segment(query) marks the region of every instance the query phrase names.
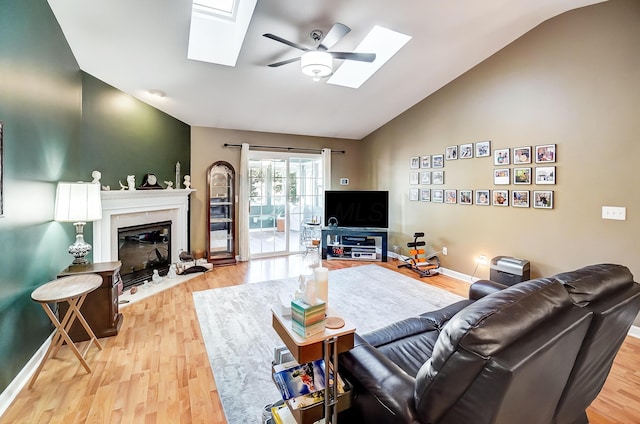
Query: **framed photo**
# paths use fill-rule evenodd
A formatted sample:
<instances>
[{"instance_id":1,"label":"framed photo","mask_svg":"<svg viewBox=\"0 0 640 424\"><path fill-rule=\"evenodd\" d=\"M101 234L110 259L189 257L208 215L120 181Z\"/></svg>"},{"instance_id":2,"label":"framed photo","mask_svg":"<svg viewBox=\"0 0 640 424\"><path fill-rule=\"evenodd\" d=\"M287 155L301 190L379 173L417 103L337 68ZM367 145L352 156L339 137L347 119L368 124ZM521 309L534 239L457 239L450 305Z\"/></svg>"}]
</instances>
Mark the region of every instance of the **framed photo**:
<instances>
[{"instance_id":1,"label":"framed photo","mask_svg":"<svg viewBox=\"0 0 640 424\"><path fill-rule=\"evenodd\" d=\"M480 142L476 142L475 145L475 157L477 158L484 157L488 157L491 155L490 142L491 141L484 141Z\"/></svg>"},{"instance_id":2,"label":"framed photo","mask_svg":"<svg viewBox=\"0 0 640 424\"><path fill-rule=\"evenodd\" d=\"M494 165L498 166L509 165L510 163L510 150L511 149L508 148L504 149L500 149L494 150Z\"/></svg>"},{"instance_id":3,"label":"framed photo","mask_svg":"<svg viewBox=\"0 0 640 424\"><path fill-rule=\"evenodd\" d=\"M443 190L441 189L435 189L434 191L433 189L431 195L432 199L432 203L443 203L444 196L443 194Z\"/></svg>"},{"instance_id":4,"label":"framed photo","mask_svg":"<svg viewBox=\"0 0 640 424\"><path fill-rule=\"evenodd\" d=\"M410 172L409 175L409 184L411 185L415 185L419 184L419 172Z\"/></svg>"},{"instance_id":5,"label":"framed photo","mask_svg":"<svg viewBox=\"0 0 640 424\"><path fill-rule=\"evenodd\" d=\"M514 165L531 163L531 147L529 146L527 147L521 147L513 149L513 163Z\"/></svg>"},{"instance_id":6,"label":"framed photo","mask_svg":"<svg viewBox=\"0 0 640 424\"><path fill-rule=\"evenodd\" d=\"M420 168L431 168L431 156L429 155L425 155L427 156L421 156L420 159Z\"/></svg>"},{"instance_id":7,"label":"framed photo","mask_svg":"<svg viewBox=\"0 0 640 424\"><path fill-rule=\"evenodd\" d=\"M540 185L547 184L551 185L556 183L556 166L550 166L546 167L535 167L535 183Z\"/></svg>"},{"instance_id":8,"label":"framed photo","mask_svg":"<svg viewBox=\"0 0 640 424\"><path fill-rule=\"evenodd\" d=\"M556 161L556 144L550 144L546 145L535 146L536 159L536 163L552 163Z\"/></svg>"},{"instance_id":9,"label":"framed photo","mask_svg":"<svg viewBox=\"0 0 640 424\"><path fill-rule=\"evenodd\" d=\"M418 201L419 197L419 190L416 188L413 188L409 189L409 200L412 201Z\"/></svg>"},{"instance_id":10,"label":"framed photo","mask_svg":"<svg viewBox=\"0 0 640 424\"><path fill-rule=\"evenodd\" d=\"M445 150L445 156L446 160L454 160L458 159L458 146L447 146Z\"/></svg>"},{"instance_id":11,"label":"framed photo","mask_svg":"<svg viewBox=\"0 0 640 424\"><path fill-rule=\"evenodd\" d=\"M509 204L509 191L507 190L494 190L493 193L493 199L492 204L495 206L508 206Z\"/></svg>"},{"instance_id":12,"label":"framed photo","mask_svg":"<svg viewBox=\"0 0 640 424\"><path fill-rule=\"evenodd\" d=\"M432 171L431 174L431 183L435 185L440 185L444 184L444 171Z\"/></svg>"},{"instance_id":13,"label":"framed photo","mask_svg":"<svg viewBox=\"0 0 640 424\"><path fill-rule=\"evenodd\" d=\"M435 168L443 168L444 166L444 155L433 155L432 158L432 167Z\"/></svg>"},{"instance_id":14,"label":"framed photo","mask_svg":"<svg viewBox=\"0 0 640 424\"><path fill-rule=\"evenodd\" d=\"M478 205L482 206L486 206L490 205L490 191L488 190L476 190L475 193L475 204Z\"/></svg>"},{"instance_id":15,"label":"framed photo","mask_svg":"<svg viewBox=\"0 0 640 424\"><path fill-rule=\"evenodd\" d=\"M420 201L426 202L430 202L431 198L431 193L430 189L420 189Z\"/></svg>"},{"instance_id":16,"label":"framed photo","mask_svg":"<svg viewBox=\"0 0 640 424\"><path fill-rule=\"evenodd\" d=\"M533 207L537 209L553 209L553 190L535 190L533 193Z\"/></svg>"},{"instance_id":17,"label":"framed photo","mask_svg":"<svg viewBox=\"0 0 640 424\"><path fill-rule=\"evenodd\" d=\"M453 189L445 189L444 192L444 203L450 204L454 204L457 203L457 190Z\"/></svg>"},{"instance_id":18,"label":"framed photo","mask_svg":"<svg viewBox=\"0 0 640 424\"><path fill-rule=\"evenodd\" d=\"M4 125L2 121L0 121L0 217L2 217L4 212L3 206L3 182L4 184L3 177L3 137Z\"/></svg>"},{"instance_id":19,"label":"framed photo","mask_svg":"<svg viewBox=\"0 0 640 424\"><path fill-rule=\"evenodd\" d=\"M420 174L420 184L425 185L430 185L431 183L431 172L429 171L421 171Z\"/></svg>"},{"instance_id":20,"label":"framed photo","mask_svg":"<svg viewBox=\"0 0 640 424\"><path fill-rule=\"evenodd\" d=\"M519 207L528 208L529 206L529 191L516 190L512 190L512 207Z\"/></svg>"},{"instance_id":21,"label":"framed photo","mask_svg":"<svg viewBox=\"0 0 640 424\"><path fill-rule=\"evenodd\" d=\"M464 159L473 158L473 144L464 144L460 145L460 150L459 154L461 159Z\"/></svg>"},{"instance_id":22,"label":"framed photo","mask_svg":"<svg viewBox=\"0 0 640 424\"><path fill-rule=\"evenodd\" d=\"M494 185L506 185L510 184L510 168L497 168L493 170L494 178Z\"/></svg>"},{"instance_id":23,"label":"framed photo","mask_svg":"<svg viewBox=\"0 0 640 424\"><path fill-rule=\"evenodd\" d=\"M513 171L513 183L516 184L531 184L531 168L514 168Z\"/></svg>"},{"instance_id":24,"label":"framed photo","mask_svg":"<svg viewBox=\"0 0 640 424\"><path fill-rule=\"evenodd\" d=\"M540 191L534 191L533 194L534 200L533 207L543 209L553 209L553 191L547 190L542 190Z\"/></svg>"},{"instance_id":25,"label":"framed photo","mask_svg":"<svg viewBox=\"0 0 640 424\"><path fill-rule=\"evenodd\" d=\"M473 195L472 190L460 190L459 193L459 198L458 200L460 204L465 205L469 205L473 204Z\"/></svg>"},{"instance_id":26,"label":"framed photo","mask_svg":"<svg viewBox=\"0 0 640 424\"><path fill-rule=\"evenodd\" d=\"M414 156L410 158L410 168L413 169L418 169L420 166L420 157L418 156Z\"/></svg>"}]
</instances>

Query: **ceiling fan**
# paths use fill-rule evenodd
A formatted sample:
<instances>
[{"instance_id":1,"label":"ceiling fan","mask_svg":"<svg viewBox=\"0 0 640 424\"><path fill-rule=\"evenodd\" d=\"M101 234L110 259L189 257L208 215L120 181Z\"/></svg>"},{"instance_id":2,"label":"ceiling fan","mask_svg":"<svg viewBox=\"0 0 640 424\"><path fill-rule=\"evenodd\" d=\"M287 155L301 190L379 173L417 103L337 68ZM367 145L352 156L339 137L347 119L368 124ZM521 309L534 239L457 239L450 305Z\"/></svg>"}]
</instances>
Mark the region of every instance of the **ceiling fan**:
<instances>
[{"instance_id":1,"label":"ceiling fan","mask_svg":"<svg viewBox=\"0 0 640 424\"><path fill-rule=\"evenodd\" d=\"M301 61L301 69L303 73L312 77L316 81L333 73L332 59L337 59L352 60L366 62L373 62L376 57L376 53L338 52L333 52L328 50L332 47L351 31L349 27L341 23L335 23L326 35L320 30L313 30L310 34L311 38L317 45L315 49L312 49L285 39L276 35L268 33L262 35L263 36L277 41L305 52L301 56L269 64L268 67L277 67L298 61Z\"/></svg>"}]
</instances>

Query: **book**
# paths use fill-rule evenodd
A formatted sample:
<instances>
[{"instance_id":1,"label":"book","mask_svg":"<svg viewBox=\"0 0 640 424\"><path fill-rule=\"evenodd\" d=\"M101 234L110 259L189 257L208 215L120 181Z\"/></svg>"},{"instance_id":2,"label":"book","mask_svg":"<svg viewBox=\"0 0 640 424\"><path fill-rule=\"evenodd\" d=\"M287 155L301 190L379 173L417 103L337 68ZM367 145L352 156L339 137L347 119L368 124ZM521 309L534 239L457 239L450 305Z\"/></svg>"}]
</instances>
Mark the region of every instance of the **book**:
<instances>
[{"instance_id":1,"label":"book","mask_svg":"<svg viewBox=\"0 0 640 424\"><path fill-rule=\"evenodd\" d=\"M315 305L310 305L301 300L296 299L291 301L291 313L292 321L308 326L324 320L326 313L326 303L322 301Z\"/></svg>"},{"instance_id":2,"label":"book","mask_svg":"<svg viewBox=\"0 0 640 424\"><path fill-rule=\"evenodd\" d=\"M278 372L274 372L273 379L281 394L283 399L286 400L303 395L316 392L325 388L325 367L324 360L320 359L315 361L304 364L299 364L287 369Z\"/></svg>"},{"instance_id":3,"label":"book","mask_svg":"<svg viewBox=\"0 0 640 424\"><path fill-rule=\"evenodd\" d=\"M324 332L325 328L325 320L306 326L296 321L292 321L291 327L294 332L304 338L310 337L310 336Z\"/></svg>"},{"instance_id":4,"label":"book","mask_svg":"<svg viewBox=\"0 0 640 424\"><path fill-rule=\"evenodd\" d=\"M272 407L271 413L273 420L276 424L297 424L295 419L288 407L284 404Z\"/></svg>"}]
</instances>

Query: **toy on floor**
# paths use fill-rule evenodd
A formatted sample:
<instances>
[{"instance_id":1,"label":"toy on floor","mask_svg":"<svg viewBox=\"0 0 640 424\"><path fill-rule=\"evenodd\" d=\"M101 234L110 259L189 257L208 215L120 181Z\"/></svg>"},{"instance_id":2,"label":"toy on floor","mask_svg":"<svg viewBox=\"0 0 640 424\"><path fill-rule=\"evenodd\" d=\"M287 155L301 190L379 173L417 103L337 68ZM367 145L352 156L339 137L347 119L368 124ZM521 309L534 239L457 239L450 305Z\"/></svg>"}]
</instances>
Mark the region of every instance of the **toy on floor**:
<instances>
[{"instance_id":1,"label":"toy on floor","mask_svg":"<svg viewBox=\"0 0 640 424\"><path fill-rule=\"evenodd\" d=\"M426 245L426 241L418 241L419 238L424 237L424 232L416 232L414 235L414 241L406 244L411 249L409 252L409 257L400 257L405 263L397 266L400 268L407 267L420 275L420 277L431 277L439 274L440 262L436 252L424 257L425 249L419 248Z\"/></svg>"}]
</instances>

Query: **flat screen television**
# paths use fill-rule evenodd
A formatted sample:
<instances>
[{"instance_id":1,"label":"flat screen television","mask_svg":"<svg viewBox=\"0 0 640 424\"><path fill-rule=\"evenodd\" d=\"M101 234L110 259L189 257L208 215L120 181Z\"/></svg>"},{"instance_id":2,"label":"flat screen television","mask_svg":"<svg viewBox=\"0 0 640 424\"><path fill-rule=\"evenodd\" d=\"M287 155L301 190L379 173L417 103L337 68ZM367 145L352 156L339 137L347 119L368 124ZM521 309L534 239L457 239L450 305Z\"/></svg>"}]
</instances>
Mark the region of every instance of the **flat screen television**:
<instances>
[{"instance_id":1,"label":"flat screen television","mask_svg":"<svg viewBox=\"0 0 640 424\"><path fill-rule=\"evenodd\" d=\"M325 207L324 210L324 221L325 226L351 227L388 228L388 191L349 191L327 190L324 194Z\"/></svg>"}]
</instances>

